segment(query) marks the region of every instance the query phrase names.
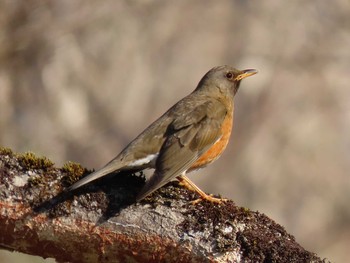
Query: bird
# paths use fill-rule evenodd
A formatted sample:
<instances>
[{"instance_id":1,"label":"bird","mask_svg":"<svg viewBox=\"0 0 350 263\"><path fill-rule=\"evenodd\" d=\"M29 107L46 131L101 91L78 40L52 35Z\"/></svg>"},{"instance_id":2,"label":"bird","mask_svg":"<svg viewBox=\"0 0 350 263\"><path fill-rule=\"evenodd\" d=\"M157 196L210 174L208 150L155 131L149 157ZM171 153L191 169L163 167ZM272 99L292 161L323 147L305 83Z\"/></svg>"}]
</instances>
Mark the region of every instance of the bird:
<instances>
[{"instance_id":1,"label":"bird","mask_svg":"<svg viewBox=\"0 0 350 263\"><path fill-rule=\"evenodd\" d=\"M185 187L199 194L201 200L206 200L213 203L221 203L224 199L214 197L204 192L186 176L188 173L204 167L218 159L226 148L232 131L234 111L234 98L238 91L242 79L256 74L258 70L252 69L238 70L231 66L224 65L212 68L202 77L194 91L176 103L160 117L150 125L124 148L117 156L100 169L86 176L67 188L66 191L70 192L97 179L112 173L117 173L123 171L141 171L148 168L154 169L154 173L140 190L136 197L136 202L140 201L175 178Z\"/></svg>"}]
</instances>

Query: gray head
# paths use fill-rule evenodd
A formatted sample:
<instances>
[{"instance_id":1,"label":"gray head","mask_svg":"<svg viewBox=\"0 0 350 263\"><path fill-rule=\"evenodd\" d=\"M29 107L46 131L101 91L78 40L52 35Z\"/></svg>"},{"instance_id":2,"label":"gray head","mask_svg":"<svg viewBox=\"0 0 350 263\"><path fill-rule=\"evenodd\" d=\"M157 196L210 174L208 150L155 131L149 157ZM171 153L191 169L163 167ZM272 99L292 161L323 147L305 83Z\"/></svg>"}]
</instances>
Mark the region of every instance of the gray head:
<instances>
[{"instance_id":1,"label":"gray head","mask_svg":"<svg viewBox=\"0 0 350 263\"><path fill-rule=\"evenodd\" d=\"M196 90L206 90L216 88L214 89L219 89L221 93L226 93L228 92L234 96L237 92L240 85L241 80L257 73L257 70L253 69L239 70L234 68L230 66L224 65L225 66L220 66L212 68L209 72L206 73L197 86Z\"/></svg>"}]
</instances>

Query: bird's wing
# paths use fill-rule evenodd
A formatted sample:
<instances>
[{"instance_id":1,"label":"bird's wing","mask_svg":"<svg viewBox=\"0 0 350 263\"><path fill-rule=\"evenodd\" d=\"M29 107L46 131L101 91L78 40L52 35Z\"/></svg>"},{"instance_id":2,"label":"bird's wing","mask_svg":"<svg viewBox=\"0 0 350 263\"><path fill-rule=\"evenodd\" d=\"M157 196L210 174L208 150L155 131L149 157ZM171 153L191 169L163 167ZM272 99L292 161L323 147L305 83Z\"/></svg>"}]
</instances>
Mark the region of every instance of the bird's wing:
<instances>
[{"instance_id":1,"label":"bird's wing","mask_svg":"<svg viewBox=\"0 0 350 263\"><path fill-rule=\"evenodd\" d=\"M138 195L137 199L139 201L165 184L188 170L196 160L212 146L222 136L221 127L227 112L225 107L221 102L214 100L204 102L204 103L194 108L192 112L189 112L185 115L180 115L175 118L173 122L169 125L166 139L159 153L156 163L156 169L153 175Z\"/></svg>"}]
</instances>

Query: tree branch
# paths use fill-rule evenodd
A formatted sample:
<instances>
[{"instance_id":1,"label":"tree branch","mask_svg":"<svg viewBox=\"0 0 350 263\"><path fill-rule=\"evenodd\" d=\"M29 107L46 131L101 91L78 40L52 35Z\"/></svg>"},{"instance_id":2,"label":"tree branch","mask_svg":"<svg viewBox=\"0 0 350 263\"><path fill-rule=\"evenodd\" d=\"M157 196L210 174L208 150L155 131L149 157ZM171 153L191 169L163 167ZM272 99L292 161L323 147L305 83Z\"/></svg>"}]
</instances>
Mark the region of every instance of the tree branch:
<instances>
[{"instance_id":1,"label":"tree branch","mask_svg":"<svg viewBox=\"0 0 350 263\"><path fill-rule=\"evenodd\" d=\"M293 237L280 226L263 214L238 207L231 200L221 205L204 202L194 205L189 202L198 197L174 183L167 185L140 203L133 203L134 198L144 181L143 176L123 173L109 176L85 187L71 195L61 191L88 171L76 163L69 163L57 169L49 159L36 157L30 153L21 155L12 153L9 149L0 148L0 247L44 257L53 257L59 262L214 262L325 262L314 254L307 251L298 244Z\"/></svg>"}]
</instances>

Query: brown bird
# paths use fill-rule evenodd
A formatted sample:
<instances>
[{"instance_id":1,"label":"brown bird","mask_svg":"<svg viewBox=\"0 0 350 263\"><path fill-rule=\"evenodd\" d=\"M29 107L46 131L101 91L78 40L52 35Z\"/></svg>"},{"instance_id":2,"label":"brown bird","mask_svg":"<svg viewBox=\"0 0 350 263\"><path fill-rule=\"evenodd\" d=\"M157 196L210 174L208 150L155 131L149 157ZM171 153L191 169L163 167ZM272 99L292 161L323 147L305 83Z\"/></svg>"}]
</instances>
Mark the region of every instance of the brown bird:
<instances>
[{"instance_id":1,"label":"brown bird","mask_svg":"<svg viewBox=\"0 0 350 263\"><path fill-rule=\"evenodd\" d=\"M138 202L170 181L176 178L186 187L198 193L202 199L220 203L222 199L212 197L201 190L185 175L189 172L203 167L218 159L226 147L231 133L233 123L234 97L238 90L241 80L257 73L255 69L239 70L229 66L220 66L212 69L203 77L194 91L173 106L132 141L112 160L99 170L83 178L68 188L67 192L76 189L88 183L113 172L128 170L138 171L148 168L155 169L154 173L141 190L136 199Z\"/></svg>"}]
</instances>

